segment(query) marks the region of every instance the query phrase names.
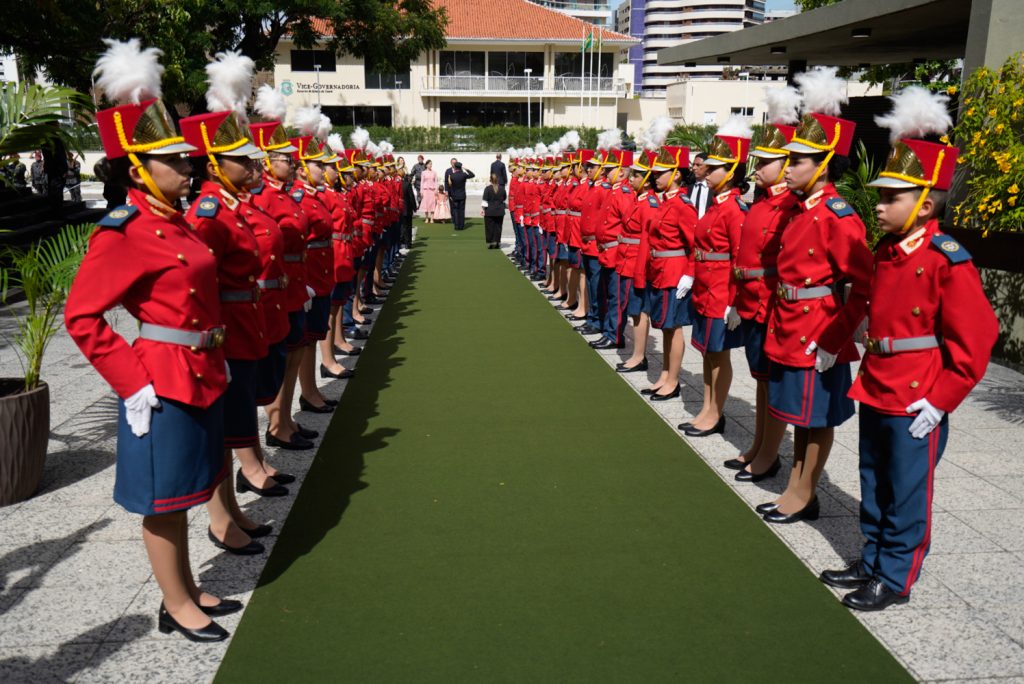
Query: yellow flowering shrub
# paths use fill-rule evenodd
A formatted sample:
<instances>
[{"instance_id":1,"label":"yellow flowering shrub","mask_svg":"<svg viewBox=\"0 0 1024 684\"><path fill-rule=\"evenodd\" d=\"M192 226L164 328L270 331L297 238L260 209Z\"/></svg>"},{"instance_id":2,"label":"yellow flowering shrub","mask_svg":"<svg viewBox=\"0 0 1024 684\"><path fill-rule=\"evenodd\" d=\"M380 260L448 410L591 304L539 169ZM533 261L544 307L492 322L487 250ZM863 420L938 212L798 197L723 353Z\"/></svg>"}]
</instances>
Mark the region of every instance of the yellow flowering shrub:
<instances>
[{"instance_id":1,"label":"yellow flowering shrub","mask_svg":"<svg viewBox=\"0 0 1024 684\"><path fill-rule=\"evenodd\" d=\"M998 70L982 67L970 75L963 87L963 109L950 136L956 145L960 147L959 173L966 191L964 199L953 208L955 225L986 231L1024 231L1024 204L1018 201L1024 182L1024 121L1018 113L1024 103L1024 53L1016 53Z\"/></svg>"}]
</instances>

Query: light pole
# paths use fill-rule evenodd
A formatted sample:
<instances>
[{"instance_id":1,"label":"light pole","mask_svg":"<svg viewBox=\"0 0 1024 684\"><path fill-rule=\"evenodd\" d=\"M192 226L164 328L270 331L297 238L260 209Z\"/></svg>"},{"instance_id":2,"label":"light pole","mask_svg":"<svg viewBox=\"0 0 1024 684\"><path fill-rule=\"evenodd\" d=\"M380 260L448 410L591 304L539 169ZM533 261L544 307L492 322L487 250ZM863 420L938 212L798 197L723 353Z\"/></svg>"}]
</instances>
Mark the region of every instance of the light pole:
<instances>
[{"instance_id":1,"label":"light pole","mask_svg":"<svg viewBox=\"0 0 1024 684\"><path fill-rule=\"evenodd\" d=\"M524 73L527 79L528 105L527 111L528 125L528 133L532 130L531 107L531 80L532 68L525 68Z\"/></svg>"},{"instance_id":2,"label":"light pole","mask_svg":"<svg viewBox=\"0 0 1024 684\"><path fill-rule=\"evenodd\" d=\"M314 69L316 73L316 87L317 101L318 107L321 103L320 86L320 72L321 66L318 64L314 64Z\"/></svg>"}]
</instances>

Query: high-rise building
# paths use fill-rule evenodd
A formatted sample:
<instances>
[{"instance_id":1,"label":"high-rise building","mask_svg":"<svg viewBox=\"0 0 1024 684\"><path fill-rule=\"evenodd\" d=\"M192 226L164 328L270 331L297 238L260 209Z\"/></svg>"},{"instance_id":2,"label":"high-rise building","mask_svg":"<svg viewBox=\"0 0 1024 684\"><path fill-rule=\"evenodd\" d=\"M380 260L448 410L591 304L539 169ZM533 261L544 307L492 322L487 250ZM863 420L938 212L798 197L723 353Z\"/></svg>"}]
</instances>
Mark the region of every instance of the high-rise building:
<instances>
[{"instance_id":1,"label":"high-rise building","mask_svg":"<svg viewBox=\"0 0 1024 684\"><path fill-rule=\"evenodd\" d=\"M635 69L635 91L646 97L664 97L667 85L681 79L720 78L723 68L714 65L686 66L658 66L657 54L660 49L761 24L765 22L765 2L761 0L623 0L629 7L629 34L643 40L643 44L631 48L629 58Z\"/></svg>"},{"instance_id":2,"label":"high-rise building","mask_svg":"<svg viewBox=\"0 0 1024 684\"><path fill-rule=\"evenodd\" d=\"M613 0L529 0L536 4L563 12L584 21L610 29L614 29L614 21Z\"/></svg>"}]
</instances>

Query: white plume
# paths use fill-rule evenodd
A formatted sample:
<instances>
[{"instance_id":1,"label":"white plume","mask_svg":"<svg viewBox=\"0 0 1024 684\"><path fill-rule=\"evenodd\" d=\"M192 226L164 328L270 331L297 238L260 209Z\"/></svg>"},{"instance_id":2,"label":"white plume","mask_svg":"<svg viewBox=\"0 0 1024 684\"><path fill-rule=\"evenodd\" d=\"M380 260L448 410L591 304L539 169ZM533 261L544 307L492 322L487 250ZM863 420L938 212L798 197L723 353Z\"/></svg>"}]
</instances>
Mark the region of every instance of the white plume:
<instances>
[{"instance_id":1,"label":"white plume","mask_svg":"<svg viewBox=\"0 0 1024 684\"><path fill-rule=\"evenodd\" d=\"M543 143L538 143L534 149L534 154L539 157L547 156L548 152L548 147Z\"/></svg>"},{"instance_id":2,"label":"white plume","mask_svg":"<svg viewBox=\"0 0 1024 684\"><path fill-rule=\"evenodd\" d=\"M320 124L320 119L321 113L319 104L314 106L300 107L295 112L293 124L299 131L301 135L306 136L315 135Z\"/></svg>"},{"instance_id":3,"label":"white plume","mask_svg":"<svg viewBox=\"0 0 1024 684\"><path fill-rule=\"evenodd\" d=\"M622 133L621 129L615 128L606 130L598 135L597 148L602 150L619 149L621 146L621 141Z\"/></svg>"},{"instance_id":4,"label":"white plume","mask_svg":"<svg viewBox=\"0 0 1024 684\"><path fill-rule=\"evenodd\" d=\"M517 150L511 147L506 149L506 154L510 159L513 158L518 158L519 155Z\"/></svg>"},{"instance_id":5,"label":"white plume","mask_svg":"<svg viewBox=\"0 0 1024 684\"><path fill-rule=\"evenodd\" d=\"M99 57L93 73L96 84L103 92L108 100L119 104L138 103L142 101L162 96L161 79L164 68L158 61L163 52L154 46L142 50L139 39L133 38L124 42L111 39L103 39L109 48Z\"/></svg>"},{"instance_id":6,"label":"white plume","mask_svg":"<svg viewBox=\"0 0 1024 684\"><path fill-rule=\"evenodd\" d=\"M368 131L361 127L357 127L352 133L350 137L354 149L365 150L370 141L370 137Z\"/></svg>"},{"instance_id":7,"label":"white plume","mask_svg":"<svg viewBox=\"0 0 1024 684\"><path fill-rule=\"evenodd\" d=\"M580 135L577 130L571 130L567 132L560 138L559 143L564 150L573 151L580 149L581 140Z\"/></svg>"},{"instance_id":8,"label":"white plume","mask_svg":"<svg viewBox=\"0 0 1024 684\"><path fill-rule=\"evenodd\" d=\"M253 60L237 51L228 51L215 54L215 59L206 66L207 79L209 86L206 96L209 111L234 111L246 119L246 104L252 93L252 83L255 67Z\"/></svg>"},{"instance_id":9,"label":"white plume","mask_svg":"<svg viewBox=\"0 0 1024 684\"><path fill-rule=\"evenodd\" d=\"M800 88L800 93L803 99L803 113L809 113L814 112L834 116L839 116L841 105L849 101L846 89L846 82L836 76L838 67L817 67L813 69L797 74L794 79Z\"/></svg>"},{"instance_id":10,"label":"white plume","mask_svg":"<svg viewBox=\"0 0 1024 684\"><path fill-rule=\"evenodd\" d=\"M558 157L562 152L562 147L559 141L555 141L548 146L549 154L554 157Z\"/></svg>"},{"instance_id":11,"label":"white plume","mask_svg":"<svg viewBox=\"0 0 1024 684\"><path fill-rule=\"evenodd\" d=\"M366 149L367 154L376 158L381 155L381 150L378 144L372 141L368 141L365 149Z\"/></svg>"},{"instance_id":12,"label":"white plume","mask_svg":"<svg viewBox=\"0 0 1024 684\"><path fill-rule=\"evenodd\" d=\"M379 148L381 153L386 155L394 153L394 145L388 141L380 141Z\"/></svg>"},{"instance_id":13,"label":"white plume","mask_svg":"<svg viewBox=\"0 0 1024 684\"><path fill-rule=\"evenodd\" d=\"M320 140L325 140L327 136L332 132L333 125L329 117L321 113L318 122L315 135Z\"/></svg>"},{"instance_id":14,"label":"white plume","mask_svg":"<svg viewBox=\"0 0 1024 684\"><path fill-rule=\"evenodd\" d=\"M775 124L789 124L794 125L799 122L802 99L801 93L790 85L780 88L765 88L765 99L768 121Z\"/></svg>"},{"instance_id":15,"label":"white plume","mask_svg":"<svg viewBox=\"0 0 1024 684\"><path fill-rule=\"evenodd\" d=\"M746 117L737 115L733 115L717 130L716 135L736 137L749 138L753 137L753 131Z\"/></svg>"},{"instance_id":16,"label":"white plume","mask_svg":"<svg viewBox=\"0 0 1024 684\"><path fill-rule=\"evenodd\" d=\"M656 153L664 144L669 134L675 125L671 118L665 116L661 116L654 119L649 125L647 130L641 134L643 148Z\"/></svg>"},{"instance_id":17,"label":"white plume","mask_svg":"<svg viewBox=\"0 0 1024 684\"><path fill-rule=\"evenodd\" d=\"M330 149L337 154L342 154L345 150L345 148L340 134L332 133L327 138L327 144Z\"/></svg>"},{"instance_id":18,"label":"white plume","mask_svg":"<svg viewBox=\"0 0 1024 684\"><path fill-rule=\"evenodd\" d=\"M287 104L284 96L268 84L264 84L258 89L254 106L254 110L263 118L268 121L283 121L287 112Z\"/></svg>"},{"instance_id":19,"label":"white plume","mask_svg":"<svg viewBox=\"0 0 1024 684\"><path fill-rule=\"evenodd\" d=\"M875 117L876 125L890 129L890 142L895 143L902 138L921 138L929 134L944 135L953 124L948 111L948 97L944 94L931 92L920 86L910 86L889 97L893 105L891 112L885 115Z\"/></svg>"}]
</instances>

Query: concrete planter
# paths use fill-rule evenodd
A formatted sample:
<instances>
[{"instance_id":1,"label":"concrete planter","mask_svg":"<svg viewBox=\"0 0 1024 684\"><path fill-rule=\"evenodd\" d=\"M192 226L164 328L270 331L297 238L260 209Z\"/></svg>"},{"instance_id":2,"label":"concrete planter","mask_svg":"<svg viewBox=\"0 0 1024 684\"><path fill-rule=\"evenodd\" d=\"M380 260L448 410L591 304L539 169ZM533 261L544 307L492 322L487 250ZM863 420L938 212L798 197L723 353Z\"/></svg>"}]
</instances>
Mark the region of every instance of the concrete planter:
<instances>
[{"instance_id":1,"label":"concrete planter","mask_svg":"<svg viewBox=\"0 0 1024 684\"><path fill-rule=\"evenodd\" d=\"M28 392L23 392L24 380L15 378L0 378L0 507L26 500L37 490L42 477L49 437L50 417L49 391L47 383L40 383L38 387Z\"/></svg>"}]
</instances>

